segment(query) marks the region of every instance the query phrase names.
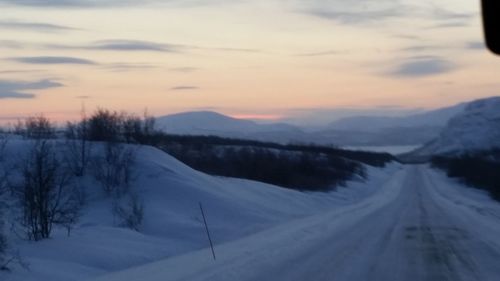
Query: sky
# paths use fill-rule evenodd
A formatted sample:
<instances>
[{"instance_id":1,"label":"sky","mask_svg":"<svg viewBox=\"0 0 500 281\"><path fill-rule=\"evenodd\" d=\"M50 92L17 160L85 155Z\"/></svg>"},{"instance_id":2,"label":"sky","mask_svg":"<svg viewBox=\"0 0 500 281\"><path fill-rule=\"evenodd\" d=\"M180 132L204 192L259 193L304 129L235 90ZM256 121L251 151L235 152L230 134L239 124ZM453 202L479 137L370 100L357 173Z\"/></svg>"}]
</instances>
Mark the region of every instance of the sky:
<instances>
[{"instance_id":1,"label":"sky","mask_svg":"<svg viewBox=\"0 0 500 281\"><path fill-rule=\"evenodd\" d=\"M213 110L236 117L269 120L290 119L316 115L333 116L368 113L382 115L399 115L500 94L498 75L500 60L484 49L478 1L445 0L184 0L0 0L0 122L8 122L30 115L43 114L61 122L79 117L82 106L89 110L101 107L141 114L146 108L150 114L161 115L184 111Z\"/></svg>"}]
</instances>

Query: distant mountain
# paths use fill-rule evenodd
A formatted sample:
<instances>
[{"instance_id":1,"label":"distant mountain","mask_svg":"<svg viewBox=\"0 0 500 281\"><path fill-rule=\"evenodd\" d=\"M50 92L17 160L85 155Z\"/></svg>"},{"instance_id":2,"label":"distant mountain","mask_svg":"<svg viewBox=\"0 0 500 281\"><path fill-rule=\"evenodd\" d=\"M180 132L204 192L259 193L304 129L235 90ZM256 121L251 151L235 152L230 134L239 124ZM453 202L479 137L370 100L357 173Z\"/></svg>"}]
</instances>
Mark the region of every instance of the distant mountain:
<instances>
[{"instance_id":1,"label":"distant mountain","mask_svg":"<svg viewBox=\"0 0 500 281\"><path fill-rule=\"evenodd\" d=\"M462 111L468 103L462 103L457 105L407 116L399 117L362 116L345 118L343 118L332 123L327 127L334 130L354 130L371 132L389 128L408 127L444 127L450 119Z\"/></svg>"},{"instance_id":2,"label":"distant mountain","mask_svg":"<svg viewBox=\"0 0 500 281\"><path fill-rule=\"evenodd\" d=\"M426 143L436 138L451 118L463 110L467 103L462 103L457 105L407 116L399 117L363 116L344 118L331 123L321 132L322 135L329 134L332 136L338 135L340 145L370 145L375 146L398 145L417 145Z\"/></svg>"},{"instance_id":3,"label":"distant mountain","mask_svg":"<svg viewBox=\"0 0 500 281\"><path fill-rule=\"evenodd\" d=\"M447 125L438 138L424 146L411 153L410 156L425 158L435 155L455 155L477 151L493 149L494 148L500 148L500 97L493 97L468 103L463 112L452 118Z\"/></svg>"},{"instance_id":4,"label":"distant mountain","mask_svg":"<svg viewBox=\"0 0 500 281\"><path fill-rule=\"evenodd\" d=\"M159 128L169 133L185 135L213 135L226 137L259 139L260 140L287 141L303 135L305 133L300 129L292 125L282 123L264 124L260 124L251 120L237 119L214 112L206 111L199 111L197 112L188 112L164 116L157 118L157 124Z\"/></svg>"},{"instance_id":5,"label":"distant mountain","mask_svg":"<svg viewBox=\"0 0 500 281\"><path fill-rule=\"evenodd\" d=\"M351 130L324 130L309 134L314 137L315 142L323 144L332 143L341 146L397 146L420 145L424 144L434 139L439 134L443 127L425 126L420 127L390 127L381 129L377 131L370 131L356 130L356 128L352 128Z\"/></svg>"},{"instance_id":6,"label":"distant mountain","mask_svg":"<svg viewBox=\"0 0 500 281\"><path fill-rule=\"evenodd\" d=\"M234 118L210 111L189 112L170 115L157 118L157 123L160 129L173 134L196 135L212 135L224 137L239 138L286 143L314 143L324 145L349 146L377 146L422 145L430 142L438 137L451 119L463 112L465 108L469 109L479 102L463 103L452 106L402 117L361 116L341 119L321 128L307 129L284 123L260 124L254 121ZM484 99L490 102L500 98Z\"/></svg>"}]
</instances>

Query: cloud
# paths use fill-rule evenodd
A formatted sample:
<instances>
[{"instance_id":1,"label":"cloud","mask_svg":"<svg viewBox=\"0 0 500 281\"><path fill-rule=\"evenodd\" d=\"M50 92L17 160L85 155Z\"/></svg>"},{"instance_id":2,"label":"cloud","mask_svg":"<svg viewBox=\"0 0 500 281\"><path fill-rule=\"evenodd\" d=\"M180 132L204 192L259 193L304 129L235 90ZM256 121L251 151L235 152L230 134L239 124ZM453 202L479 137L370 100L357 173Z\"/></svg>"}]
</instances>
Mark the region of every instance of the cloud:
<instances>
[{"instance_id":1,"label":"cloud","mask_svg":"<svg viewBox=\"0 0 500 281\"><path fill-rule=\"evenodd\" d=\"M435 7L429 11L430 17L435 20L436 24L427 27L427 29L431 29L452 28L468 26L471 22L478 14L477 12L458 12L439 7Z\"/></svg>"},{"instance_id":2,"label":"cloud","mask_svg":"<svg viewBox=\"0 0 500 281\"><path fill-rule=\"evenodd\" d=\"M416 52L431 51L444 49L446 48L442 46L432 45L415 45L413 46L405 47L400 49L400 51L407 52Z\"/></svg>"},{"instance_id":3,"label":"cloud","mask_svg":"<svg viewBox=\"0 0 500 281\"><path fill-rule=\"evenodd\" d=\"M70 50L105 51L121 51L136 52L140 51L153 52L178 53L182 53L187 51L200 50L223 52L259 53L264 52L258 49L225 47L209 47L192 45L178 44L164 43L140 40L122 39L111 39L109 40L103 40L92 42L88 44L76 45L54 44L44 44L38 45L35 47L52 50Z\"/></svg>"},{"instance_id":4,"label":"cloud","mask_svg":"<svg viewBox=\"0 0 500 281\"><path fill-rule=\"evenodd\" d=\"M101 69L107 70L113 72L122 72L137 71L155 69L159 67L157 66L152 64L142 63L113 63L111 64L106 64L101 66Z\"/></svg>"},{"instance_id":5,"label":"cloud","mask_svg":"<svg viewBox=\"0 0 500 281\"><path fill-rule=\"evenodd\" d=\"M199 68L193 67L178 67L174 68L170 68L169 70L173 72L188 73L194 72L198 70L199 70Z\"/></svg>"},{"instance_id":6,"label":"cloud","mask_svg":"<svg viewBox=\"0 0 500 281\"><path fill-rule=\"evenodd\" d=\"M474 42L467 42L465 47L467 48L465 49L476 50L485 50L486 48L486 46L484 42L482 41L476 41Z\"/></svg>"},{"instance_id":7,"label":"cloud","mask_svg":"<svg viewBox=\"0 0 500 281\"><path fill-rule=\"evenodd\" d=\"M477 14L477 12L458 12L450 10L445 8L439 7L434 7L431 11L431 15L439 20L450 21L458 21L456 22L464 21L468 21L474 18Z\"/></svg>"},{"instance_id":8,"label":"cloud","mask_svg":"<svg viewBox=\"0 0 500 281\"><path fill-rule=\"evenodd\" d=\"M0 0L0 3L3 4L19 6L49 7L79 8L86 7L112 6L119 5L128 5L133 4L134 1L128 0L120 0L122 1L114 0Z\"/></svg>"},{"instance_id":9,"label":"cloud","mask_svg":"<svg viewBox=\"0 0 500 281\"><path fill-rule=\"evenodd\" d=\"M23 44L20 42L12 40L0 40L0 48L16 49L20 49L24 48L24 44Z\"/></svg>"},{"instance_id":10,"label":"cloud","mask_svg":"<svg viewBox=\"0 0 500 281\"><path fill-rule=\"evenodd\" d=\"M138 40L117 39L119 40L102 40L83 45L74 45L52 44L47 44L40 46L47 49L66 50L87 50L110 51L142 51L163 52L167 52L174 53L179 52L183 49L189 47L183 45L162 43Z\"/></svg>"},{"instance_id":11,"label":"cloud","mask_svg":"<svg viewBox=\"0 0 500 281\"><path fill-rule=\"evenodd\" d=\"M0 71L0 74L14 74L27 73L31 73L42 72L42 70L32 69L29 69L25 70L4 70Z\"/></svg>"},{"instance_id":12,"label":"cloud","mask_svg":"<svg viewBox=\"0 0 500 281\"><path fill-rule=\"evenodd\" d=\"M450 21L446 22L440 23L427 27L427 29L437 29L448 28L452 28L463 27L468 25L468 23L464 21Z\"/></svg>"},{"instance_id":13,"label":"cloud","mask_svg":"<svg viewBox=\"0 0 500 281\"><path fill-rule=\"evenodd\" d=\"M33 91L61 87L65 85L54 81L50 79L44 79L42 80L28 82L26 81L20 81L0 80L0 99L12 98L19 99L30 99L36 96L30 92Z\"/></svg>"},{"instance_id":14,"label":"cloud","mask_svg":"<svg viewBox=\"0 0 500 281\"><path fill-rule=\"evenodd\" d=\"M47 56L38 56L34 57L18 57L10 58L10 60L21 63L32 64L67 64L88 65L93 65L98 64L93 61L85 59L72 57Z\"/></svg>"},{"instance_id":15,"label":"cloud","mask_svg":"<svg viewBox=\"0 0 500 281\"><path fill-rule=\"evenodd\" d=\"M457 68L455 64L447 60L438 57L430 56L421 56L419 57L414 57L410 58L406 61L396 66L393 70L389 72L390 75L398 77L421 77L435 75L450 72Z\"/></svg>"},{"instance_id":16,"label":"cloud","mask_svg":"<svg viewBox=\"0 0 500 281\"><path fill-rule=\"evenodd\" d=\"M262 53L262 51L257 49L239 48L220 47L204 47L190 46L186 46L195 49L199 49L212 50L226 52L232 52L251 53Z\"/></svg>"},{"instance_id":17,"label":"cloud","mask_svg":"<svg viewBox=\"0 0 500 281\"><path fill-rule=\"evenodd\" d=\"M125 0L0 0L0 4L15 6L29 6L43 8L112 8L119 7L142 6L154 4L181 7L189 7L219 3L229 3L224 0L212 0L208 1L198 0Z\"/></svg>"},{"instance_id":18,"label":"cloud","mask_svg":"<svg viewBox=\"0 0 500 281\"><path fill-rule=\"evenodd\" d=\"M9 21L3 20L5 21L0 21L0 28L7 29L21 30L25 30L43 32L59 32L63 31L78 30L71 27L65 26L46 23L35 22Z\"/></svg>"},{"instance_id":19,"label":"cloud","mask_svg":"<svg viewBox=\"0 0 500 281\"><path fill-rule=\"evenodd\" d=\"M294 56L303 57L310 57L327 56L336 55L341 54L346 52L344 51L345 52L340 51L336 51L332 50L333 51L325 51L317 52L303 53L297 54Z\"/></svg>"},{"instance_id":20,"label":"cloud","mask_svg":"<svg viewBox=\"0 0 500 281\"><path fill-rule=\"evenodd\" d=\"M421 37L420 37L416 35L410 34L412 35L408 34L396 34L391 36L394 38L410 40L421 40Z\"/></svg>"},{"instance_id":21,"label":"cloud","mask_svg":"<svg viewBox=\"0 0 500 281\"><path fill-rule=\"evenodd\" d=\"M352 24L350 25L364 24L377 22L396 17L401 17L412 11L406 4L398 3L394 0L379 0L375 1L371 0L359 0L355 2L344 0L310 0L306 1L298 0L292 0L298 8L299 12L323 19L330 20L343 24Z\"/></svg>"},{"instance_id":22,"label":"cloud","mask_svg":"<svg viewBox=\"0 0 500 281\"><path fill-rule=\"evenodd\" d=\"M177 52L180 47L179 45L175 45L158 43L145 41L135 40L105 40L101 41L97 41L92 45L85 48L90 49L101 50L124 51L146 51L169 52Z\"/></svg>"},{"instance_id":23,"label":"cloud","mask_svg":"<svg viewBox=\"0 0 500 281\"><path fill-rule=\"evenodd\" d=\"M182 91L197 90L200 88L196 86L189 86L185 85L187 86L179 86L173 87L169 90L174 91Z\"/></svg>"},{"instance_id":24,"label":"cloud","mask_svg":"<svg viewBox=\"0 0 500 281\"><path fill-rule=\"evenodd\" d=\"M345 11L340 10L336 11L320 10L315 10L309 12L313 15L322 18L336 21L343 24L355 24L370 23L383 20L394 17L402 16L404 13L404 11L399 9L390 8L388 9L375 10L355 11Z\"/></svg>"},{"instance_id":25,"label":"cloud","mask_svg":"<svg viewBox=\"0 0 500 281\"><path fill-rule=\"evenodd\" d=\"M414 19L427 24L432 28L461 25L468 25L478 14L476 11L452 10L444 4L424 3L417 1L387 0L359 0L355 2L344 0L310 0L306 1L298 0L289 0L294 2L299 7L298 10L302 13L348 25L362 25L365 27L394 19Z\"/></svg>"}]
</instances>

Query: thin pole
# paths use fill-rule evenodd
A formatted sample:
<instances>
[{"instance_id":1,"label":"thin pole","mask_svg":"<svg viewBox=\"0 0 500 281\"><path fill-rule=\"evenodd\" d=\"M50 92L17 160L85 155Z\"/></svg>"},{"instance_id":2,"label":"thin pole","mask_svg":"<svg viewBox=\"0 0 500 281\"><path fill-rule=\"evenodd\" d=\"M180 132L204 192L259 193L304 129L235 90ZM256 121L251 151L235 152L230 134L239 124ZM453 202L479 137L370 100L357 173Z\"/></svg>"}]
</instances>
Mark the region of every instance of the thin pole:
<instances>
[{"instance_id":1,"label":"thin pole","mask_svg":"<svg viewBox=\"0 0 500 281\"><path fill-rule=\"evenodd\" d=\"M215 259L216 261L216 256L215 254L213 245L209 230L206 219L203 208L201 202L199 202L199 206L201 211L204 223L207 235L210 245L214 261Z\"/></svg>"}]
</instances>

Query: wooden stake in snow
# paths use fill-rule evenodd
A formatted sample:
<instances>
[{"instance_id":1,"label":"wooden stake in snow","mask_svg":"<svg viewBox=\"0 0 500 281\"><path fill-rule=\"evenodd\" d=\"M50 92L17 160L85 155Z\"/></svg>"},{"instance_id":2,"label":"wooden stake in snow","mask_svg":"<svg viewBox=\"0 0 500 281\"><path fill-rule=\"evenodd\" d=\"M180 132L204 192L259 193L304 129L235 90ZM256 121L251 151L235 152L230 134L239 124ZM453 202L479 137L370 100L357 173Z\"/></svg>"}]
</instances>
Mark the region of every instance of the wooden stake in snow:
<instances>
[{"instance_id":1,"label":"wooden stake in snow","mask_svg":"<svg viewBox=\"0 0 500 281\"><path fill-rule=\"evenodd\" d=\"M201 202L199 202L199 205L203 219L207 235L210 245L214 261L216 258L212 241L209 230L206 219L203 208Z\"/></svg>"}]
</instances>

